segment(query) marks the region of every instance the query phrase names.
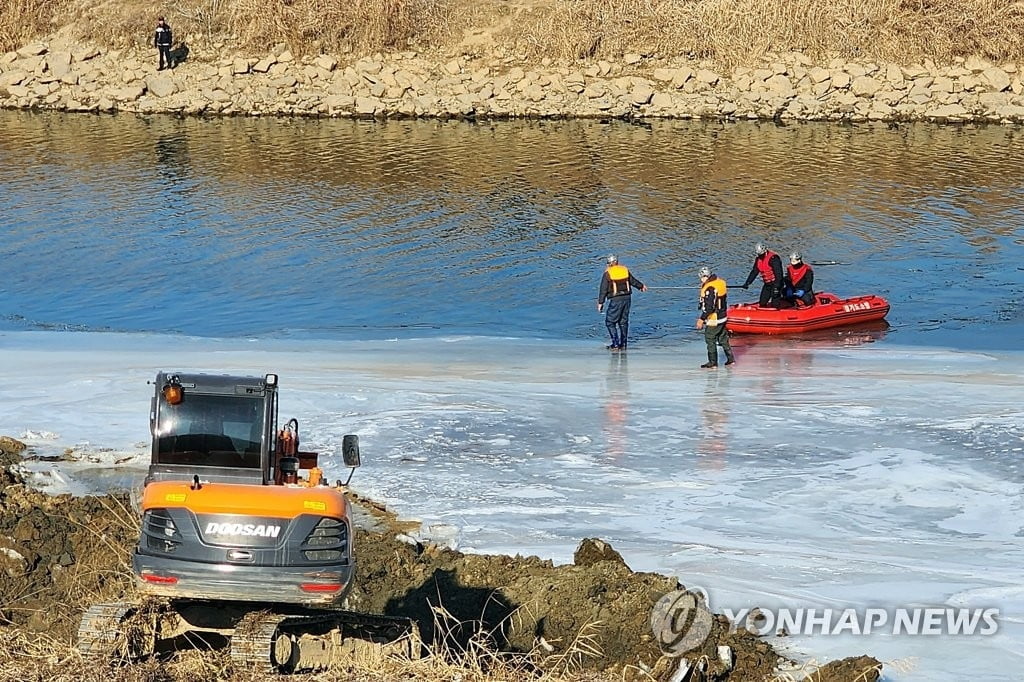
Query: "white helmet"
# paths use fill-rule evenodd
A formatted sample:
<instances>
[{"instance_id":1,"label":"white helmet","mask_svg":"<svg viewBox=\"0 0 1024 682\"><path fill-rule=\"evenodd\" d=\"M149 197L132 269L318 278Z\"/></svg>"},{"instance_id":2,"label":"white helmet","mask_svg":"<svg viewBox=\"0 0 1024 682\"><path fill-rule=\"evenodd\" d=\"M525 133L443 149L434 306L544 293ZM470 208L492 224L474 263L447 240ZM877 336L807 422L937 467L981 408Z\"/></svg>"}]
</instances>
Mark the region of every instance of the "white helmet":
<instances>
[{"instance_id":1,"label":"white helmet","mask_svg":"<svg viewBox=\"0 0 1024 682\"><path fill-rule=\"evenodd\" d=\"M612 254L608 255L606 260L608 265L614 265L618 263L618 259L616 255Z\"/></svg>"},{"instance_id":2,"label":"white helmet","mask_svg":"<svg viewBox=\"0 0 1024 682\"><path fill-rule=\"evenodd\" d=\"M755 247L755 254L758 256L762 255L766 253L767 249L766 245L762 242L758 242Z\"/></svg>"},{"instance_id":3,"label":"white helmet","mask_svg":"<svg viewBox=\"0 0 1024 682\"><path fill-rule=\"evenodd\" d=\"M790 254L790 263L794 265L799 265L802 261L802 257L801 252L795 251Z\"/></svg>"},{"instance_id":4,"label":"white helmet","mask_svg":"<svg viewBox=\"0 0 1024 682\"><path fill-rule=\"evenodd\" d=\"M698 272L700 278L706 278L711 276L711 270L708 266L704 266L699 269L699 274Z\"/></svg>"}]
</instances>

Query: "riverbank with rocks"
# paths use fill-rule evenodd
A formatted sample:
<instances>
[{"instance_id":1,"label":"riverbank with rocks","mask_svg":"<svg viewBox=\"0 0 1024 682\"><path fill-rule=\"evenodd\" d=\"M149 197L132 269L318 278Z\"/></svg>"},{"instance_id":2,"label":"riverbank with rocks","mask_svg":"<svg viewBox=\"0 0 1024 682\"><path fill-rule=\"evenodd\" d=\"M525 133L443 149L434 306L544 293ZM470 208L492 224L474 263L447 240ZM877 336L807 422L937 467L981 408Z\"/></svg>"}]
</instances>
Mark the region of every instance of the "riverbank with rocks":
<instances>
[{"instance_id":1,"label":"riverbank with rocks","mask_svg":"<svg viewBox=\"0 0 1024 682\"><path fill-rule=\"evenodd\" d=\"M533 65L513 56L464 54L434 55L411 51L343 58L327 55L297 57L282 43L263 55L221 55L209 61L178 49L180 61L174 69L157 71L155 50L110 50L55 41L37 42L0 56L0 108L99 113L326 117L468 119L549 118L764 120L803 121L906 121L1024 123L1024 73L1016 63L994 64L976 56L941 65L928 60L910 65L836 59L817 65L801 52L771 54L759 67L716 68L714 63L626 54L622 59L558 63L546 58Z\"/></svg>"}]
</instances>

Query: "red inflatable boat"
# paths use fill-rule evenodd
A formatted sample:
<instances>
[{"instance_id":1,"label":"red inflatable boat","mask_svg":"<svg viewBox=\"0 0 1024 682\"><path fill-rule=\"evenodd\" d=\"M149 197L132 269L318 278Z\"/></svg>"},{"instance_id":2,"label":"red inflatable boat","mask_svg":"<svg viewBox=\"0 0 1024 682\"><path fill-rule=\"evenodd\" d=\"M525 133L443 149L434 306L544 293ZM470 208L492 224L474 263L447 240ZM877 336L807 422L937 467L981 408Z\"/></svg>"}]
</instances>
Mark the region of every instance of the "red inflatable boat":
<instances>
[{"instance_id":1,"label":"red inflatable boat","mask_svg":"<svg viewBox=\"0 0 1024 682\"><path fill-rule=\"evenodd\" d=\"M875 295L869 295L842 299L831 293L817 293L815 305L780 309L760 307L757 303L743 303L730 306L728 310L728 329L735 333L760 334L777 334L800 333L879 320L883 319L890 310L890 304L884 299Z\"/></svg>"}]
</instances>

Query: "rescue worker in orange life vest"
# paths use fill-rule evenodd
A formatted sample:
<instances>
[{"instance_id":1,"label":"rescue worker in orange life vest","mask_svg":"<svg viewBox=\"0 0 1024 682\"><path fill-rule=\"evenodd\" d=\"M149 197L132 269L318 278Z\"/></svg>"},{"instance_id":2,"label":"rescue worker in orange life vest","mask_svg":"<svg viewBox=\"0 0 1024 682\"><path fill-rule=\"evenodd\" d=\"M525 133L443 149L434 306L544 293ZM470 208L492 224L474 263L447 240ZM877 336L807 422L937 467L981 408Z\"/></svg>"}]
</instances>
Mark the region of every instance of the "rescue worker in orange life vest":
<instances>
[{"instance_id":1,"label":"rescue worker in orange life vest","mask_svg":"<svg viewBox=\"0 0 1024 682\"><path fill-rule=\"evenodd\" d=\"M794 251L790 256L790 263L787 267L785 279L785 298L791 305L795 305L799 302L806 306L812 306L815 301L813 290L814 273L812 268L803 262L801 254Z\"/></svg>"},{"instance_id":2,"label":"rescue worker in orange life vest","mask_svg":"<svg viewBox=\"0 0 1024 682\"><path fill-rule=\"evenodd\" d=\"M755 259L754 264L745 282L741 287L746 290L759 274L762 278L763 284L759 299L759 306L764 307L773 307L778 308L782 301L782 291L784 274L781 258L776 254L768 249L764 244L759 242L755 248Z\"/></svg>"},{"instance_id":3,"label":"rescue worker in orange life vest","mask_svg":"<svg viewBox=\"0 0 1024 682\"><path fill-rule=\"evenodd\" d=\"M713 273L707 265L698 271L701 284L698 307L700 314L696 321L697 330L703 329L707 348L708 362L701 365L701 368L712 369L718 367L718 355L717 346L721 345L726 357L725 366L735 364L735 358L729 342L727 330L727 287L726 282Z\"/></svg>"},{"instance_id":4,"label":"rescue worker in orange life vest","mask_svg":"<svg viewBox=\"0 0 1024 682\"><path fill-rule=\"evenodd\" d=\"M631 274L627 268L619 263L616 255L608 255L607 260L607 269L602 276L597 303L597 312L603 312L607 300L607 309L605 315L605 322L612 341L606 348L615 351L626 351L632 290L635 288L646 293L647 287Z\"/></svg>"}]
</instances>

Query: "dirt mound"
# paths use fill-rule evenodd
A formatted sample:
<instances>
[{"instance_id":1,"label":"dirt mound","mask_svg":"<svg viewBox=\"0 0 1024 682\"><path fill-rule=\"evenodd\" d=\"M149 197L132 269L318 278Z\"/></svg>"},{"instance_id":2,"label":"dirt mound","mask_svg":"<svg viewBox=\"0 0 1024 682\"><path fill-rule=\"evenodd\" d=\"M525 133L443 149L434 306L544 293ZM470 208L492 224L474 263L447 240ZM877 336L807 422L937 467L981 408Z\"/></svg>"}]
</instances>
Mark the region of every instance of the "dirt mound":
<instances>
[{"instance_id":1,"label":"dirt mound","mask_svg":"<svg viewBox=\"0 0 1024 682\"><path fill-rule=\"evenodd\" d=\"M83 607L94 598L116 597L126 593L132 584L128 566L129 549L137 536L137 525L127 495L79 498L67 496L52 497L26 487L15 470L4 468L0 494L0 622L22 625L31 630L49 633L70 641Z\"/></svg>"},{"instance_id":2,"label":"dirt mound","mask_svg":"<svg viewBox=\"0 0 1024 682\"><path fill-rule=\"evenodd\" d=\"M488 641L493 651L528 652L541 669L577 651L583 669L614 674L617 679L670 679L683 659L663 656L651 627L651 610L660 598L681 588L675 580L657 574L632 572L615 550L601 540L585 540L577 551L575 565L558 566L536 557L470 555L410 540L394 517L368 501L353 499L378 520L373 531L357 530L358 575L348 605L351 609L415 618L428 645L443 639L448 649L466 646L471 639ZM44 633L72 647L81 612L89 604L133 595L129 556L138 532L137 515L127 494L92 497L50 496L27 487L14 468L4 466L0 494L0 634ZM690 680L769 680L775 677L779 656L767 643L744 631L730 633L724 622L709 618L711 632L699 649L687 652L685 660L695 668ZM878 661L864 657L824 667L814 680L877 680ZM160 679L177 679L166 671Z\"/></svg>"},{"instance_id":3,"label":"dirt mound","mask_svg":"<svg viewBox=\"0 0 1024 682\"><path fill-rule=\"evenodd\" d=\"M21 454L26 450L27 446L20 441L8 436L0 436L0 467L6 468L17 463L21 460Z\"/></svg>"}]
</instances>

